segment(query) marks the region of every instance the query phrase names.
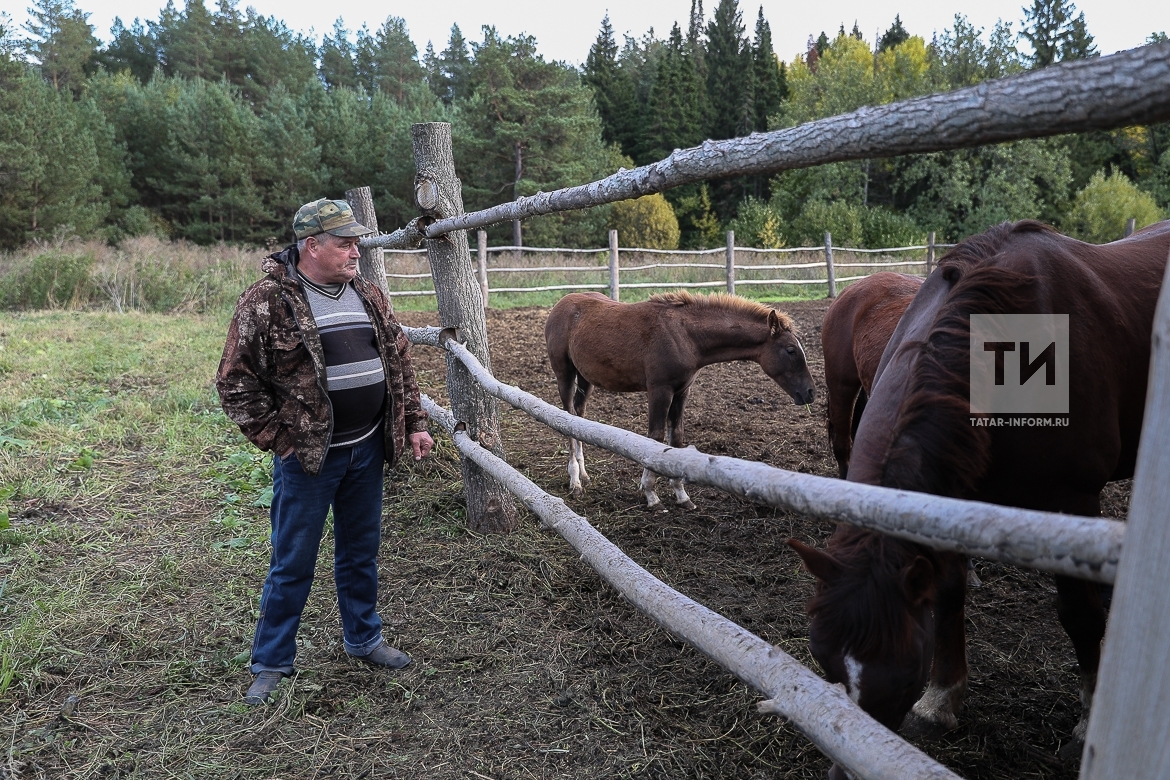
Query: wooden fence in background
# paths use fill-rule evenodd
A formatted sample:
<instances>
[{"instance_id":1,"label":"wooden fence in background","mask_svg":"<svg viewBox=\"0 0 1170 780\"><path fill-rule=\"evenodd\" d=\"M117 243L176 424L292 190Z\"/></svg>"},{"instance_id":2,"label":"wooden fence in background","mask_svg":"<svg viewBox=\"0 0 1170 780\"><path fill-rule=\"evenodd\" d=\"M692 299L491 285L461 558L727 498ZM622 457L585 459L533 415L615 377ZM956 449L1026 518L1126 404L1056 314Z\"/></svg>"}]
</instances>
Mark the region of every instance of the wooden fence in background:
<instances>
[{"instance_id":1,"label":"wooden fence in background","mask_svg":"<svg viewBox=\"0 0 1170 780\"><path fill-rule=\"evenodd\" d=\"M833 247L831 233L825 232L824 246L784 248L737 247L734 232L728 230L725 247L701 250L669 250L619 246L618 231L610 230L608 248L549 248L525 246L488 246L485 230L477 234L476 274L485 308L489 303L491 293L524 293L554 291L604 290L613 300L620 300L620 289L666 289L713 288L735 294L738 286L827 285L829 297L837 297L837 284L862 279L877 270L891 270L928 276L934 265L937 251L954 245L935 242L935 232L929 233L926 244L876 249ZM522 275L547 274L603 279L571 283L491 286L490 275ZM721 278L702 281L624 281L630 274L643 275L650 271L672 271L682 269L701 269ZM401 273L390 269L385 272L391 296L434 296L436 289L401 289L402 281L432 279L430 270ZM515 264L525 256L542 258L567 256L604 257L605 263L562 265L537 265ZM426 249L386 250L387 266L400 267L404 261L425 259ZM764 264L743 262L744 255L758 257L821 256L817 261ZM899 253L916 253L904 260L834 261L834 255L895 255ZM491 264L492 255L513 265ZM623 255L634 257L633 263L622 264ZM700 261L722 255L723 262ZM661 262L644 262L653 257L669 258ZM846 276L837 276L837 269L849 269ZM869 269L869 273L856 273L855 269ZM765 272L774 272L765 276L751 275Z\"/></svg>"}]
</instances>

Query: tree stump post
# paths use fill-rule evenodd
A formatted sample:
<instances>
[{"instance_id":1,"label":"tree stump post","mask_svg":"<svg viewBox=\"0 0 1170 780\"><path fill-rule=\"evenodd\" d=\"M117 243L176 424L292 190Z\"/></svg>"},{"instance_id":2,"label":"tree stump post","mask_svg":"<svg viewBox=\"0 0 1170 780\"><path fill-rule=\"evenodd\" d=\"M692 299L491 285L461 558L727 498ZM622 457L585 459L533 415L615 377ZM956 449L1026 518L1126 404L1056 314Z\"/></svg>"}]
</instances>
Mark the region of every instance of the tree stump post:
<instances>
[{"instance_id":1,"label":"tree stump post","mask_svg":"<svg viewBox=\"0 0 1170 780\"><path fill-rule=\"evenodd\" d=\"M425 242L435 285L441 328L457 328L460 341L490 372L491 368L483 301L471 263L467 232L459 230ZM423 215L442 219L464 214L460 182L455 174L450 123L413 123L411 130L417 172L415 183L416 199ZM497 402L477 385L463 364L448 353L446 357L447 387L455 419L466 425L468 436L500 458L505 458L499 433ZM469 528L480 533L508 533L518 526L518 512L512 496L501 483L468 459L462 459L462 472L467 503Z\"/></svg>"},{"instance_id":2,"label":"tree stump post","mask_svg":"<svg viewBox=\"0 0 1170 780\"><path fill-rule=\"evenodd\" d=\"M609 297L615 301L619 301L619 259L618 236L617 230L610 229L608 234L609 246Z\"/></svg>"},{"instance_id":3,"label":"tree stump post","mask_svg":"<svg viewBox=\"0 0 1170 780\"><path fill-rule=\"evenodd\" d=\"M827 271L828 297L832 299L836 298L837 292L832 252L831 232L826 231L824 235L825 259Z\"/></svg>"},{"instance_id":4,"label":"tree stump post","mask_svg":"<svg viewBox=\"0 0 1170 780\"><path fill-rule=\"evenodd\" d=\"M734 231L729 230L726 234L726 292L731 295L735 295L735 236Z\"/></svg>"},{"instance_id":5,"label":"tree stump post","mask_svg":"<svg viewBox=\"0 0 1170 780\"><path fill-rule=\"evenodd\" d=\"M359 272L362 277L376 284L389 296L383 247L360 247ZM352 209L357 222L377 233L379 229L370 187L363 186L345 191L345 199Z\"/></svg>"},{"instance_id":6,"label":"tree stump post","mask_svg":"<svg viewBox=\"0 0 1170 780\"><path fill-rule=\"evenodd\" d=\"M483 304L485 311L489 305L489 290L487 272L487 235L485 230L477 230L477 274L483 300Z\"/></svg>"},{"instance_id":7,"label":"tree stump post","mask_svg":"<svg viewBox=\"0 0 1170 780\"><path fill-rule=\"evenodd\" d=\"M930 231L928 235L926 261L926 267L925 276L929 277L932 272L935 263L936 243L936 235L935 231Z\"/></svg>"}]
</instances>

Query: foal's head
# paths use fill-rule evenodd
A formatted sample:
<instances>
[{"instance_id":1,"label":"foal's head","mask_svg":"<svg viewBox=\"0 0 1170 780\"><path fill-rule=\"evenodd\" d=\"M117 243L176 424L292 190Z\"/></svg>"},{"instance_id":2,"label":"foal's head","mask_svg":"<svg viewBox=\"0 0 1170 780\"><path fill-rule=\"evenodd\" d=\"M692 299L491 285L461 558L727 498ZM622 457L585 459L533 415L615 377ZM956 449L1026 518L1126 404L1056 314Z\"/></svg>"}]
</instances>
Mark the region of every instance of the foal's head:
<instances>
[{"instance_id":1,"label":"foal's head","mask_svg":"<svg viewBox=\"0 0 1170 780\"><path fill-rule=\"evenodd\" d=\"M809 647L830 682L843 684L852 700L882 724L895 731L922 692L929 677L934 647L933 601L936 564L930 550L865 530L843 527L831 537L826 550L815 549L791 538L788 543L801 557L808 570L817 578L816 594L807 607L811 618Z\"/></svg>"},{"instance_id":2,"label":"foal's head","mask_svg":"<svg viewBox=\"0 0 1170 780\"><path fill-rule=\"evenodd\" d=\"M764 372L792 397L795 403L799 405L810 404L815 398L815 389L807 364L805 353L796 333L791 318L784 314L771 309L768 313L769 336L760 353L758 361Z\"/></svg>"}]
</instances>

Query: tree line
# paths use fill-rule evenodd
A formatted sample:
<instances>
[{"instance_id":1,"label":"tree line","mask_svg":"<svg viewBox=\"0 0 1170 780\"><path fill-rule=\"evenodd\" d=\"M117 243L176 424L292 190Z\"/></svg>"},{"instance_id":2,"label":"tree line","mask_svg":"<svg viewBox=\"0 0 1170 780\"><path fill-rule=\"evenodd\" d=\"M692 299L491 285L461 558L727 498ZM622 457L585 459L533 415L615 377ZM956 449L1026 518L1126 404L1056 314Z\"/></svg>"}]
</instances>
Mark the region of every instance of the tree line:
<instances>
[{"instance_id":1,"label":"tree line","mask_svg":"<svg viewBox=\"0 0 1170 780\"><path fill-rule=\"evenodd\" d=\"M71 234L117 240L147 233L199 242L276 243L289 239L291 214L306 200L370 184L382 227L393 230L415 215L410 123L445 120L453 125L456 162L468 210L595 179L703 142L784 127L870 105L951 89L1097 52L1083 17L1068 0L1034 0L1016 33L1002 20L989 34L957 15L953 26L928 40L905 29L898 17L871 45L857 28L809 37L807 51L786 63L773 52L771 27L760 8L750 35L736 0L720 0L708 20L700 0L692 0L688 19L661 39L652 31L618 41L607 16L582 66L544 59L533 36L505 36L489 25L472 41L454 24L445 48L418 51L402 18L391 16L376 30L349 31L340 18L319 43L280 22L223 0L211 11L199 0L188 0L180 12L171 0L154 21L115 22L104 45L73 0L36 0L22 29L0 13L0 248ZM522 240L529 245L603 245L606 227L622 224L625 244L718 245L729 227L746 246L799 245L830 229L841 245L876 246L919 241L928 229L951 241L1005 219L1040 218L1092 238L1113 229L1118 208L1151 222L1170 207L1170 127L1162 125L859 163L690 185L643 202L537 218L524 223ZM510 225L490 230L496 244L513 241Z\"/></svg>"}]
</instances>

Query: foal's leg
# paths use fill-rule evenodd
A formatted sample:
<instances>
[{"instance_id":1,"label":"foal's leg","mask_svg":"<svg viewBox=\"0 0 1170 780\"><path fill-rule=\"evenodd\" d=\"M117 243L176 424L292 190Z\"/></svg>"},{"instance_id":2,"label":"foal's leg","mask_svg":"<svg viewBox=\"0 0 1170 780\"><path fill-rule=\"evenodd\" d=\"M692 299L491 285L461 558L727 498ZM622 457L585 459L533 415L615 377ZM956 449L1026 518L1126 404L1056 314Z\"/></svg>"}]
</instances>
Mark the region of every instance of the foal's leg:
<instances>
[{"instance_id":1,"label":"foal's leg","mask_svg":"<svg viewBox=\"0 0 1170 780\"><path fill-rule=\"evenodd\" d=\"M1068 577L1056 576L1058 618L1073 644L1078 661L1081 680L1080 696L1082 707L1081 718L1074 730L1071 741L1060 749L1062 759L1071 760L1080 757L1087 729L1089 714L1096 682L1102 642L1106 627L1106 617L1101 598L1101 590L1098 584Z\"/></svg>"},{"instance_id":2,"label":"foal's leg","mask_svg":"<svg viewBox=\"0 0 1170 780\"><path fill-rule=\"evenodd\" d=\"M576 393L574 399L575 403L576 415L584 418L587 403L591 394L593 387L583 376L578 375ZM580 480L583 484L588 484L591 480L586 470L582 442L575 439L570 439L571 445L570 458L576 461Z\"/></svg>"},{"instance_id":3,"label":"foal's leg","mask_svg":"<svg viewBox=\"0 0 1170 780\"><path fill-rule=\"evenodd\" d=\"M674 394L670 387L655 387L648 390L648 404L649 412L648 437L656 441L664 442L668 414ZM645 467L640 482L640 487L647 501L647 507L654 507L661 503L659 498L654 489L656 480L658 475Z\"/></svg>"},{"instance_id":4,"label":"foal's leg","mask_svg":"<svg viewBox=\"0 0 1170 780\"><path fill-rule=\"evenodd\" d=\"M668 411L668 424L669 442L672 447L681 448L686 447L685 437L683 427L683 411L690 388L687 387L675 394ZM695 505L691 500L684 488L684 480L680 478L671 478L670 485L674 493L676 505L686 509L694 509Z\"/></svg>"},{"instance_id":5,"label":"foal's leg","mask_svg":"<svg viewBox=\"0 0 1170 780\"><path fill-rule=\"evenodd\" d=\"M564 410L576 416L582 416L584 401L589 391L589 384L577 372L574 365L569 362L566 357L550 352L550 361L557 379L559 393ZM569 455L567 467L570 493L575 498L579 498L584 494L581 479L583 456L579 461L578 454L581 450L581 442L569 436ZM581 389L583 383L585 390Z\"/></svg>"},{"instance_id":6,"label":"foal's leg","mask_svg":"<svg viewBox=\"0 0 1170 780\"><path fill-rule=\"evenodd\" d=\"M967 688L968 669L965 652L965 598L967 579L967 556L952 554L940 555L940 570L936 581L938 587L934 609L936 640L930 679L927 689L911 711L924 722L925 730L953 729L958 726L957 716Z\"/></svg>"}]
</instances>

